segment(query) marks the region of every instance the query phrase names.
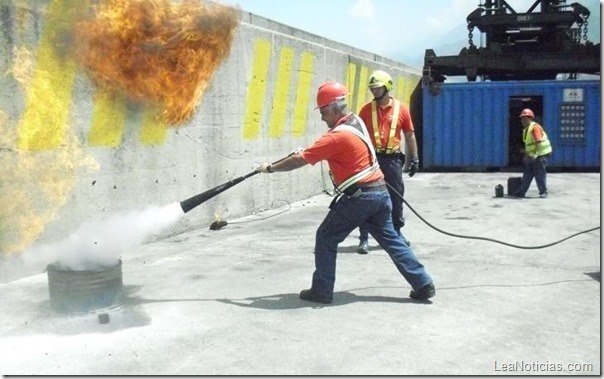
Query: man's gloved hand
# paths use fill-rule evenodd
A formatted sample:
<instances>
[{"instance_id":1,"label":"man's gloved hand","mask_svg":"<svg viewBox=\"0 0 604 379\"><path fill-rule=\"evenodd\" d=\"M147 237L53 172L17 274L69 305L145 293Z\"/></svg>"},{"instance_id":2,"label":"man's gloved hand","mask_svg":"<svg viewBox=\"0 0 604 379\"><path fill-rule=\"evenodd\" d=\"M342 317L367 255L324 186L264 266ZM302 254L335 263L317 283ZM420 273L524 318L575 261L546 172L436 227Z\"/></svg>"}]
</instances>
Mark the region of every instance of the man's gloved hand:
<instances>
[{"instance_id":1,"label":"man's gloved hand","mask_svg":"<svg viewBox=\"0 0 604 379\"><path fill-rule=\"evenodd\" d=\"M418 172L419 168L419 160L414 158L409 166L409 176L411 177L415 175Z\"/></svg>"}]
</instances>

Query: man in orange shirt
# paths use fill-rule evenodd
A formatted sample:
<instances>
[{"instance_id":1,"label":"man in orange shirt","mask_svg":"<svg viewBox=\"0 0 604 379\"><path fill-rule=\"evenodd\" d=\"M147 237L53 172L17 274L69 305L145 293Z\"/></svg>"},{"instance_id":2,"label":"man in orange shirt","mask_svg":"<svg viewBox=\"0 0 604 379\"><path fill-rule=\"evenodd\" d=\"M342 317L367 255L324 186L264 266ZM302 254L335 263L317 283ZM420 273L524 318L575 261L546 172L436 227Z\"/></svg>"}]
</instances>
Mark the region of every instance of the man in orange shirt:
<instances>
[{"instance_id":1,"label":"man in orange shirt","mask_svg":"<svg viewBox=\"0 0 604 379\"><path fill-rule=\"evenodd\" d=\"M368 85L374 97L372 101L364 105L359 112L359 116L366 125L372 142L375 149L380 167L384 174L392 202L392 218L395 230L402 235L401 229L405 224L403 213L403 198L405 189L402 177L406 158L405 151L410 155L409 174L411 178L419 169L418 149L411 117L408 106L393 98L389 94L393 87L393 81L389 74L378 69L370 77ZM368 254L368 231L360 227L360 242L357 250L359 254ZM403 236L406 243L410 245L409 241Z\"/></svg>"},{"instance_id":2,"label":"man in orange shirt","mask_svg":"<svg viewBox=\"0 0 604 379\"><path fill-rule=\"evenodd\" d=\"M329 130L309 147L275 164L263 163L256 168L258 172L269 173L293 170L309 164L313 165L324 159L328 162L339 196L335 198L329 206L330 210L317 230L315 246L315 270L313 274L311 288L300 292L300 298L307 301L326 303L332 303L334 289L337 251L338 245L356 228L363 225L389 255L399 271L412 287L409 297L419 300L427 300L435 295L435 288L431 278L401 235L394 230L391 216L392 206L382 172L377 162L374 149L362 120L348 109L346 98L349 92L341 83L328 82L319 87L317 95L317 107Z\"/></svg>"}]
</instances>

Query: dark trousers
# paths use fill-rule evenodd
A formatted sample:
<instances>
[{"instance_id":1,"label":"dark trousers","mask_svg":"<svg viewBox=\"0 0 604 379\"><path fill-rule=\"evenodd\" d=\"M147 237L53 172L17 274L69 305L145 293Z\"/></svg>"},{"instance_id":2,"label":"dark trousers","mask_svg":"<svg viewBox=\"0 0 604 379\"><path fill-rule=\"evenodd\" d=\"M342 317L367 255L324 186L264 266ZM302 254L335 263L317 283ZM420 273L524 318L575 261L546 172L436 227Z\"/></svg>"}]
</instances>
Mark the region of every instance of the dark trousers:
<instances>
[{"instance_id":1,"label":"dark trousers","mask_svg":"<svg viewBox=\"0 0 604 379\"><path fill-rule=\"evenodd\" d=\"M392 221L395 230L400 233L400 229L404 226L405 222L403 214L403 200L400 196L404 196L405 189L403 181L403 170L405 159L405 155L401 153L394 154L377 154L378 163L384 175L386 183L390 186L387 187L392 203ZM368 238L368 233L366 229L361 226L359 229L360 233L360 240L365 242ZM400 194L397 194L391 187L392 187Z\"/></svg>"},{"instance_id":2,"label":"dark trousers","mask_svg":"<svg viewBox=\"0 0 604 379\"><path fill-rule=\"evenodd\" d=\"M540 194L547 193L546 176L547 163L550 156L550 153L533 159L525 157L523 162L524 166L523 174L520 187L517 194L518 196L525 196L534 177Z\"/></svg>"}]
</instances>

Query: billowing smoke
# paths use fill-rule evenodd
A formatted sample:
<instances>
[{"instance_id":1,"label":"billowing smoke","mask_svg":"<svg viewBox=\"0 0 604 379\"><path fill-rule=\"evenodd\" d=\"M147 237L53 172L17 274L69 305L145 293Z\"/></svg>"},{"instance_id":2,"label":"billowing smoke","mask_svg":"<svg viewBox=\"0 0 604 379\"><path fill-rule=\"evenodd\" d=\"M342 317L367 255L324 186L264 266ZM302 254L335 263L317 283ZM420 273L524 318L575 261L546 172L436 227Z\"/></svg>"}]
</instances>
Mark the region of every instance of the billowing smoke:
<instances>
[{"instance_id":1,"label":"billowing smoke","mask_svg":"<svg viewBox=\"0 0 604 379\"><path fill-rule=\"evenodd\" d=\"M140 210L135 210L116 214L103 219L94 219L85 223L63 240L53 243L34 245L11 261L4 262L5 267L0 272L6 274L11 271L12 276L18 276L17 270L22 272L34 270L39 272L48 264L53 263L63 269L70 270L89 270L112 265L117 263L121 257L134 252L144 243L176 223L184 214L179 202L162 207L155 206Z\"/></svg>"}]
</instances>

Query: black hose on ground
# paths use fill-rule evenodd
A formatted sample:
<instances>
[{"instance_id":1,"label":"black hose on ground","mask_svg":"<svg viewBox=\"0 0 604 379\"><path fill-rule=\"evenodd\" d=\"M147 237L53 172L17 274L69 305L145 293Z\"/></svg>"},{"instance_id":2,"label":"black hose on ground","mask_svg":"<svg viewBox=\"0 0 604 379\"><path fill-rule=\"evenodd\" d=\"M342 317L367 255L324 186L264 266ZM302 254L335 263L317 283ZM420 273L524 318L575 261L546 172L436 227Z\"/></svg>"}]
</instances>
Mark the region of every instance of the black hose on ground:
<instances>
[{"instance_id":1,"label":"black hose on ground","mask_svg":"<svg viewBox=\"0 0 604 379\"><path fill-rule=\"evenodd\" d=\"M578 232L562 239L554 242L543 245L535 246L523 246L509 243L490 238L475 236L462 235L448 232L441 229L433 225L422 217L403 197L398 191L388 184L387 184L389 188L393 190L403 201L406 206L423 222L427 225L440 233L454 237L460 238L480 240L492 242L515 248L520 249L540 249L550 247L582 234L588 233L596 230L600 229L600 226Z\"/></svg>"}]
</instances>

